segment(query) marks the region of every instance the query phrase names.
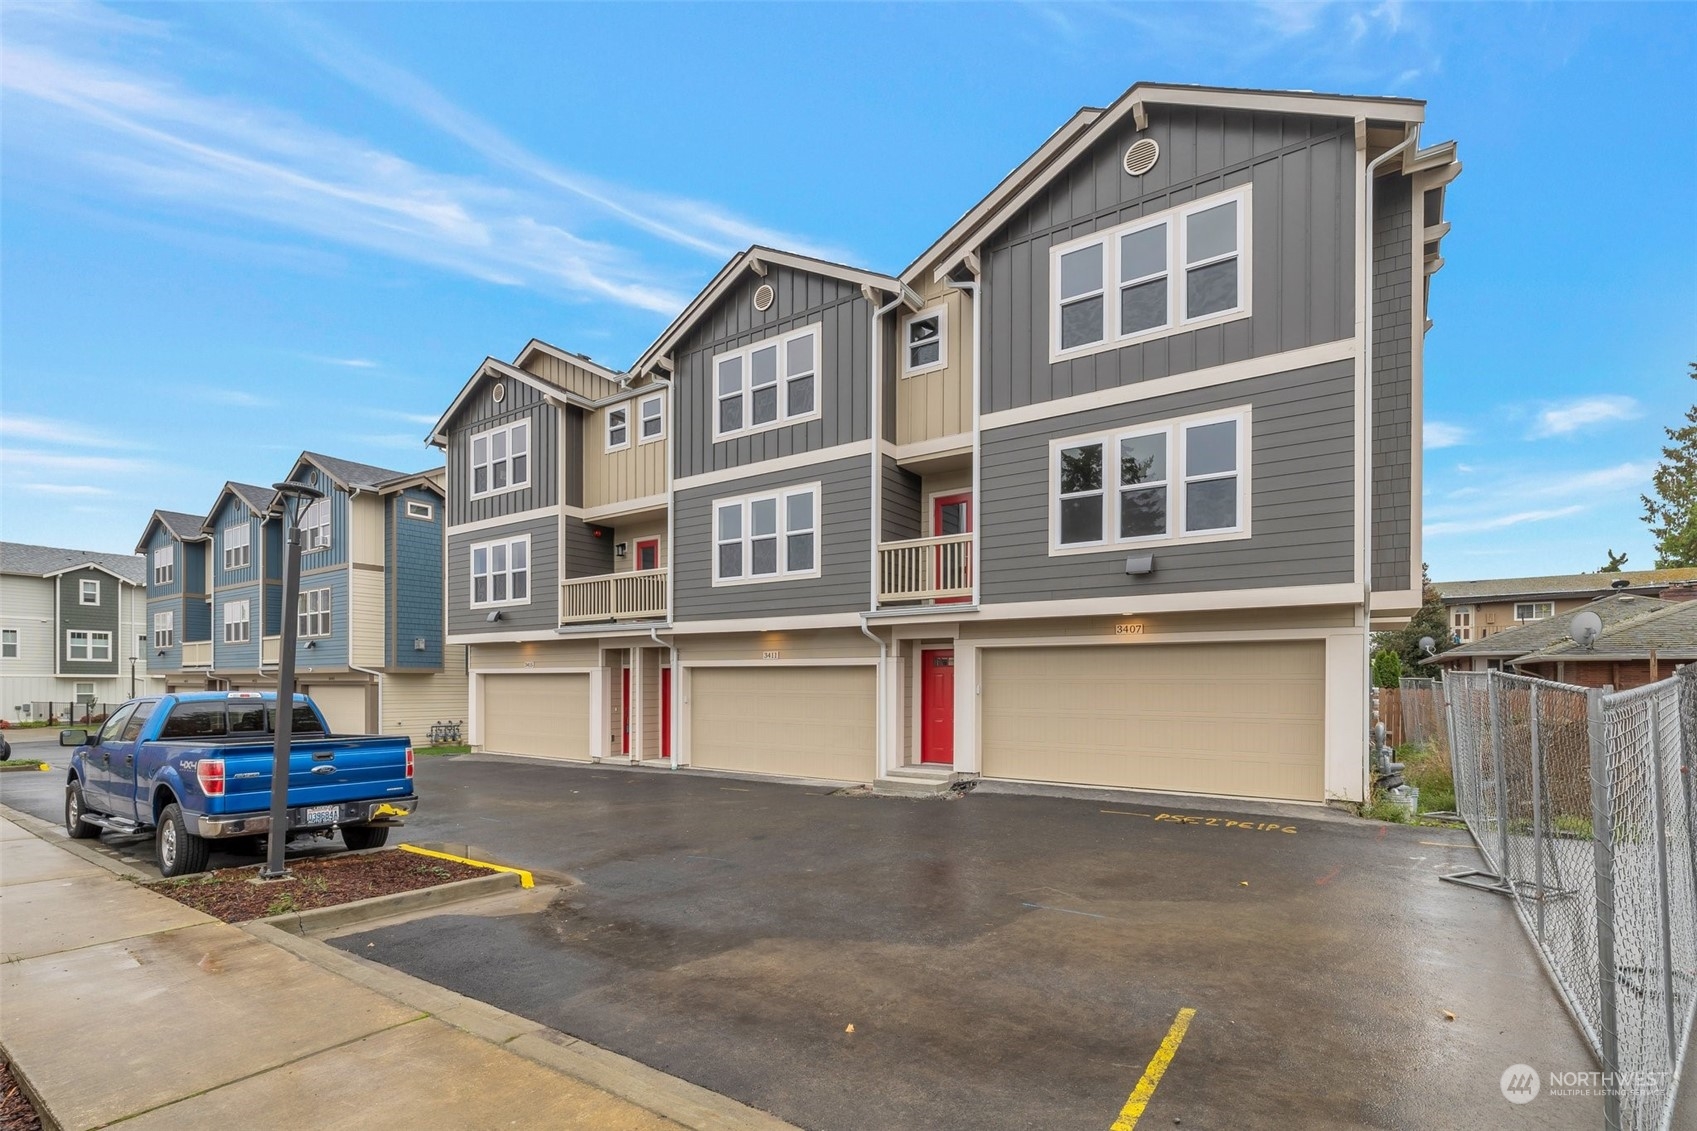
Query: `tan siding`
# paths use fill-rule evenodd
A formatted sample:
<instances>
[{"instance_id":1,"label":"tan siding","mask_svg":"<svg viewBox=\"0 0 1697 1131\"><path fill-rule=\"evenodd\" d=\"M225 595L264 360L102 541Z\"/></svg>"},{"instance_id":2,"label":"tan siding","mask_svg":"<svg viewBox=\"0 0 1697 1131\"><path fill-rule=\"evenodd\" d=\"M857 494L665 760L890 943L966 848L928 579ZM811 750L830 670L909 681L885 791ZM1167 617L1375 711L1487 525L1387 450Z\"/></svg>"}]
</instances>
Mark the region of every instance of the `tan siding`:
<instances>
[{"instance_id":1,"label":"tan siding","mask_svg":"<svg viewBox=\"0 0 1697 1131\"><path fill-rule=\"evenodd\" d=\"M646 649L643 656L644 663L639 702L641 706L643 741L639 756L645 758L660 758L662 753L662 740L660 730L660 682L661 661L665 654L664 650Z\"/></svg>"},{"instance_id":2,"label":"tan siding","mask_svg":"<svg viewBox=\"0 0 1697 1131\"><path fill-rule=\"evenodd\" d=\"M705 661L744 661L757 663L767 659L763 653L776 651L778 660L864 658L877 659L878 647L856 630L824 630L815 631L754 633L722 636L681 636L677 638L681 664Z\"/></svg>"},{"instance_id":3,"label":"tan siding","mask_svg":"<svg viewBox=\"0 0 1697 1131\"><path fill-rule=\"evenodd\" d=\"M614 571L621 573L635 570L637 561L637 542L652 539L660 541L659 554L660 567L665 568L667 561L667 547L665 541L666 521L663 517L615 526L613 538L615 544L622 542L627 544L627 554L622 558L614 557Z\"/></svg>"},{"instance_id":4,"label":"tan siding","mask_svg":"<svg viewBox=\"0 0 1697 1131\"><path fill-rule=\"evenodd\" d=\"M470 645L470 666L473 671L525 670L529 668L589 668L599 665L598 640L576 640L476 644Z\"/></svg>"},{"instance_id":5,"label":"tan siding","mask_svg":"<svg viewBox=\"0 0 1697 1131\"><path fill-rule=\"evenodd\" d=\"M385 548L386 531L385 516L385 501L379 496L367 492L349 497L351 536L350 560L357 564L383 565L386 561Z\"/></svg>"},{"instance_id":6,"label":"tan siding","mask_svg":"<svg viewBox=\"0 0 1697 1131\"><path fill-rule=\"evenodd\" d=\"M638 436L640 396L616 405L598 409L585 417L584 458L584 507L591 508L664 494L668 487L666 453L669 445L666 439L641 444ZM610 453L606 451L607 413L618 406L628 409L631 440L629 446ZM672 425L669 393L662 392L668 436Z\"/></svg>"},{"instance_id":7,"label":"tan siding","mask_svg":"<svg viewBox=\"0 0 1697 1131\"><path fill-rule=\"evenodd\" d=\"M1202 632L1233 632L1334 629L1354 627L1355 614L1351 607L1324 606L1312 608L1286 608L1223 610L1129 616L1124 618L1100 617L1060 619L1026 619L978 622L963 620L960 629L961 640L1005 640L1059 638L1101 638L1122 639L1120 625L1141 625L1141 636L1156 637L1164 634Z\"/></svg>"},{"instance_id":8,"label":"tan siding","mask_svg":"<svg viewBox=\"0 0 1697 1131\"><path fill-rule=\"evenodd\" d=\"M1515 604L1534 602L1520 601L1494 601L1475 604L1472 632L1469 642L1531 622L1517 621L1514 617ZM1592 603L1593 597L1553 600L1554 615L1561 616L1573 613ZM1534 599L1539 602L1549 599Z\"/></svg>"},{"instance_id":9,"label":"tan siding","mask_svg":"<svg viewBox=\"0 0 1697 1131\"><path fill-rule=\"evenodd\" d=\"M380 570L356 568L350 570L350 620L352 664L363 667L382 667L385 662L385 573Z\"/></svg>"},{"instance_id":10,"label":"tan siding","mask_svg":"<svg viewBox=\"0 0 1697 1131\"><path fill-rule=\"evenodd\" d=\"M941 283L930 282L929 274L914 287L926 301L925 308L940 304L946 308L947 363L943 368L909 377L901 376L905 355L904 326L896 341L897 356L894 367L896 392L896 443L904 444L970 432L972 424L971 399L971 302L960 292Z\"/></svg>"},{"instance_id":11,"label":"tan siding","mask_svg":"<svg viewBox=\"0 0 1697 1131\"><path fill-rule=\"evenodd\" d=\"M599 399L610 395L617 391L617 384L566 360L539 351L522 367L527 371L554 385L591 400Z\"/></svg>"},{"instance_id":12,"label":"tan siding","mask_svg":"<svg viewBox=\"0 0 1697 1131\"><path fill-rule=\"evenodd\" d=\"M482 747L485 751L579 760L589 760L589 679L588 675L546 674L508 674L482 678Z\"/></svg>"},{"instance_id":13,"label":"tan siding","mask_svg":"<svg viewBox=\"0 0 1697 1131\"><path fill-rule=\"evenodd\" d=\"M311 684L305 686L305 691L323 714L333 734L364 734L370 732L370 684L363 683L343 683Z\"/></svg>"},{"instance_id":14,"label":"tan siding","mask_svg":"<svg viewBox=\"0 0 1697 1131\"><path fill-rule=\"evenodd\" d=\"M429 729L434 723L452 721L462 723L462 731L469 716L466 647L450 645L445 648L443 671L437 673L423 674L389 674L384 677L382 733L410 736L416 745L426 745L429 740Z\"/></svg>"},{"instance_id":15,"label":"tan siding","mask_svg":"<svg viewBox=\"0 0 1697 1131\"><path fill-rule=\"evenodd\" d=\"M875 670L871 665L832 667L699 668L690 674L690 761L695 767L851 782L871 782L875 773Z\"/></svg>"}]
</instances>

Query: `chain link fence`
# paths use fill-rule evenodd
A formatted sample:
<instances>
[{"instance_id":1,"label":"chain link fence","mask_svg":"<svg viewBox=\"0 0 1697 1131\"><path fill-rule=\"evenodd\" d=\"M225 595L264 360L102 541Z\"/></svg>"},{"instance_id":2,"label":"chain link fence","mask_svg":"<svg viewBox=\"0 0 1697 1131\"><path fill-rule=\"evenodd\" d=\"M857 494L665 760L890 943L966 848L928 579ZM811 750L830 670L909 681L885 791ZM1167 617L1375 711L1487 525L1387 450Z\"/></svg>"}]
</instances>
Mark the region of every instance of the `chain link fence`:
<instances>
[{"instance_id":1,"label":"chain link fence","mask_svg":"<svg viewBox=\"0 0 1697 1131\"><path fill-rule=\"evenodd\" d=\"M1697 665L1659 683L1616 695L1498 672L1453 673L1447 681L1448 725L1458 807L1491 870L1447 878L1509 895L1546 968L1612 1084L1604 1108L1610 1131L1663 1131L1671 1127L1677 1082L1697 1003L1697 800L1691 773L1697 757Z\"/></svg>"}]
</instances>

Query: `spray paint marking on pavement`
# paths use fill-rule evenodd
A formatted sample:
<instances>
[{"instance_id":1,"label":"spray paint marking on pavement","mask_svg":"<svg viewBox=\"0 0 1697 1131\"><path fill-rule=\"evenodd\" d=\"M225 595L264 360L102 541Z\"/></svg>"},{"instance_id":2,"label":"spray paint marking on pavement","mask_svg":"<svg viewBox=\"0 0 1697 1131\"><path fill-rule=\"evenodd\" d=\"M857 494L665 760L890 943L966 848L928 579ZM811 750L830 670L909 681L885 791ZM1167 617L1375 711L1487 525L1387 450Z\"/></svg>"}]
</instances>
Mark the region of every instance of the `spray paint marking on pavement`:
<instances>
[{"instance_id":1,"label":"spray paint marking on pavement","mask_svg":"<svg viewBox=\"0 0 1697 1131\"><path fill-rule=\"evenodd\" d=\"M1187 1007L1179 1010L1172 1024L1118 1116L1111 1125L1110 1131L1133 1131L1153 1096L1157 1086L1176 1052L1196 1011Z\"/></svg>"}]
</instances>

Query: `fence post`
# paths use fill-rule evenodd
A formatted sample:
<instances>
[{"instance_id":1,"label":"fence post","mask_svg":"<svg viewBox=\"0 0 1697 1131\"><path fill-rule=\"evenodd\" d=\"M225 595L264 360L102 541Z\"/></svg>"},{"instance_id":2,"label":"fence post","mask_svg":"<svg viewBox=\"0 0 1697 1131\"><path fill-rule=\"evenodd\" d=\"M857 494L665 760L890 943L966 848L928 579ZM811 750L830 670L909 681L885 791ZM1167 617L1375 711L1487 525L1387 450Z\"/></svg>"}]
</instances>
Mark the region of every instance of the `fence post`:
<instances>
[{"instance_id":1,"label":"fence post","mask_svg":"<svg viewBox=\"0 0 1697 1131\"><path fill-rule=\"evenodd\" d=\"M1660 705L1655 696L1649 700L1652 819L1655 825L1653 839L1658 885L1660 968L1666 1026L1668 1030L1670 1066L1678 1060L1680 1046L1679 1030L1672 978L1673 953L1670 914L1671 889L1668 862L1665 789L1662 764L1662 749L1660 727Z\"/></svg>"},{"instance_id":2,"label":"fence post","mask_svg":"<svg viewBox=\"0 0 1697 1131\"><path fill-rule=\"evenodd\" d=\"M1491 741L1498 827L1498 850L1500 854L1497 864L1499 878L1508 887L1510 895L1515 894L1514 880L1510 873L1510 863L1508 851L1508 813L1502 745L1502 727L1499 715L1498 672L1487 672L1488 703L1491 731Z\"/></svg>"},{"instance_id":3,"label":"fence post","mask_svg":"<svg viewBox=\"0 0 1697 1131\"><path fill-rule=\"evenodd\" d=\"M1545 942L1545 887L1544 883L1542 779L1541 763L1543 754L1540 738L1540 716L1539 689L1535 684L1530 691L1530 752L1532 787L1532 803L1536 937L1540 947Z\"/></svg>"},{"instance_id":4,"label":"fence post","mask_svg":"<svg viewBox=\"0 0 1697 1131\"><path fill-rule=\"evenodd\" d=\"M1591 783L1591 797L1596 896L1598 981L1600 1013L1599 1026L1602 1060L1601 1068L1611 1082L1619 1082L1614 915L1614 882L1612 862L1611 787L1603 712L1603 693L1598 689L1587 689L1587 725ZM1619 1088L1607 1087L1603 1101L1606 1131L1621 1131L1621 1117Z\"/></svg>"}]
</instances>

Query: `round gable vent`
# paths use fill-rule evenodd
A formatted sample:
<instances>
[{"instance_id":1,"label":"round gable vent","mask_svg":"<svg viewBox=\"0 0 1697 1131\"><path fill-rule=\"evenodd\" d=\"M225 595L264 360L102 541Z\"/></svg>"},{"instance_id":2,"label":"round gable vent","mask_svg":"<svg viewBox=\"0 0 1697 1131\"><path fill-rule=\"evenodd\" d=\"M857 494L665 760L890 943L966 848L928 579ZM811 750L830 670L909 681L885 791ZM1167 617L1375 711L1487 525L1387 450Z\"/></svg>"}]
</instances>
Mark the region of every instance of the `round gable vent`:
<instances>
[{"instance_id":1,"label":"round gable vent","mask_svg":"<svg viewBox=\"0 0 1697 1131\"><path fill-rule=\"evenodd\" d=\"M761 284L754 293L753 303L756 309L763 312L771 307L775 298L775 292L770 284Z\"/></svg>"},{"instance_id":2,"label":"round gable vent","mask_svg":"<svg viewBox=\"0 0 1697 1131\"><path fill-rule=\"evenodd\" d=\"M1142 176L1152 169L1159 159L1159 145L1153 138L1143 138L1133 143L1124 154L1123 166L1127 174L1134 176Z\"/></svg>"},{"instance_id":3,"label":"round gable vent","mask_svg":"<svg viewBox=\"0 0 1697 1131\"><path fill-rule=\"evenodd\" d=\"M503 402L505 398L505 388L504 383L498 382L493 385L492 392L492 397L495 403L499 404Z\"/></svg>"}]
</instances>

